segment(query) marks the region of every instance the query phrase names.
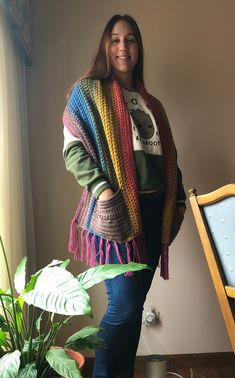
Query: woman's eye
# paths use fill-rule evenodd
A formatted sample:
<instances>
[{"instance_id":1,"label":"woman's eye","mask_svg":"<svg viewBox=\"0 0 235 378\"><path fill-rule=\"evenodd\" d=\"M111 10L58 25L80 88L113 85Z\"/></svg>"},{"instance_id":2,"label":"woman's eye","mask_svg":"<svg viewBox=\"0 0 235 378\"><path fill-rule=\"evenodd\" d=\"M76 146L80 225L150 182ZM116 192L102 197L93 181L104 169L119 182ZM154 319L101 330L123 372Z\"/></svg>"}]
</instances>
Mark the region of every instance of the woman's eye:
<instances>
[{"instance_id":1,"label":"woman's eye","mask_svg":"<svg viewBox=\"0 0 235 378\"><path fill-rule=\"evenodd\" d=\"M115 39L110 41L112 42L110 43L114 44L119 42L119 40L117 39Z\"/></svg>"}]
</instances>

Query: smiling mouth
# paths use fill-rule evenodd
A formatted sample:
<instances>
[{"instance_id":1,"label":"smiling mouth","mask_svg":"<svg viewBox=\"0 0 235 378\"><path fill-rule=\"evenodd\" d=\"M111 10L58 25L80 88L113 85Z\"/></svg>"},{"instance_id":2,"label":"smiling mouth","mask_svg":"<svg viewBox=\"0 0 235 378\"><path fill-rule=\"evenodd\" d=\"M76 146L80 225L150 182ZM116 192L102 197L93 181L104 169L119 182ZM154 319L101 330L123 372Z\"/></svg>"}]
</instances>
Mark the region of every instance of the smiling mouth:
<instances>
[{"instance_id":1,"label":"smiling mouth","mask_svg":"<svg viewBox=\"0 0 235 378\"><path fill-rule=\"evenodd\" d=\"M127 60L130 59L130 56L118 56L115 58L123 60Z\"/></svg>"}]
</instances>

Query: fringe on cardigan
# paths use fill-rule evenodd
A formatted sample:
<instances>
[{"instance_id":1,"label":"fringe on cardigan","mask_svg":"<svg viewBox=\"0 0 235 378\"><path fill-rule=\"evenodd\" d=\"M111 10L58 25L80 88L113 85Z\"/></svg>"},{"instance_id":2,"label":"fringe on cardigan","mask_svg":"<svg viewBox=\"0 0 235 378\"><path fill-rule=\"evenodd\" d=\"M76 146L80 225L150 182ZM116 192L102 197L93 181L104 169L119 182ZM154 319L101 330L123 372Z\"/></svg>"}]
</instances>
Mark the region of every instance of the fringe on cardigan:
<instances>
[{"instance_id":1,"label":"fringe on cardigan","mask_svg":"<svg viewBox=\"0 0 235 378\"><path fill-rule=\"evenodd\" d=\"M79 229L74 218L71 223L70 229L69 246L69 252L74 255L74 260L83 262L92 267L111 263L110 251L113 244L114 249L120 264L125 264L126 262L123 258L120 251L118 242L106 239L102 237L92 233L84 229ZM144 238L143 234L135 239L125 242L125 248L127 255L127 263L133 262L142 263L147 263L147 256L145 260L139 256L141 255L145 255ZM133 275L133 272L128 272L124 274L128 276Z\"/></svg>"}]
</instances>

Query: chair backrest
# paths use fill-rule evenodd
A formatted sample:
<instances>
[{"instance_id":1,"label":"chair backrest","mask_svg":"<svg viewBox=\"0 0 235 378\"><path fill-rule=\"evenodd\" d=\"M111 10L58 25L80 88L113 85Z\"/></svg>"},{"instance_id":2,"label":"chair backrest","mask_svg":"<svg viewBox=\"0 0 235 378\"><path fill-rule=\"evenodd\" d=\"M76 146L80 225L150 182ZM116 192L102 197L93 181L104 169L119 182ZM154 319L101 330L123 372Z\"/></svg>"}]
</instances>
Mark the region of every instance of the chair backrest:
<instances>
[{"instance_id":1,"label":"chair backrest","mask_svg":"<svg viewBox=\"0 0 235 378\"><path fill-rule=\"evenodd\" d=\"M235 292L235 184L229 184L210 193L198 196L195 189L190 189L189 194L189 198L193 213L205 254L212 278L217 295L221 308L232 345L235 353L235 308L234 304Z\"/></svg>"}]
</instances>

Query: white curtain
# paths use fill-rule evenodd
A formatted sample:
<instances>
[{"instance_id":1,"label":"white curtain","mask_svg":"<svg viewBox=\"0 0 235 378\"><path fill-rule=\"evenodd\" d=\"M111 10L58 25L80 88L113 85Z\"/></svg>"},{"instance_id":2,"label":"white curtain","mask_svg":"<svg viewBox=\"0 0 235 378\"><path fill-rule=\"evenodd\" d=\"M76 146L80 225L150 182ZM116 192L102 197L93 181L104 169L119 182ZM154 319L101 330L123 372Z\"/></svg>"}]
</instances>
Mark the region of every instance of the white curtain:
<instances>
[{"instance_id":1,"label":"white curtain","mask_svg":"<svg viewBox=\"0 0 235 378\"><path fill-rule=\"evenodd\" d=\"M16 267L23 256L28 255L33 266L35 259L34 246L34 241L31 188L29 170L28 139L28 132L26 94L25 63L23 53L19 49L13 40L5 13L0 6L0 234L3 240L9 261L11 272L14 272ZM0 288L5 289L9 286L6 277L6 271L1 251L0 252Z\"/></svg>"}]
</instances>

